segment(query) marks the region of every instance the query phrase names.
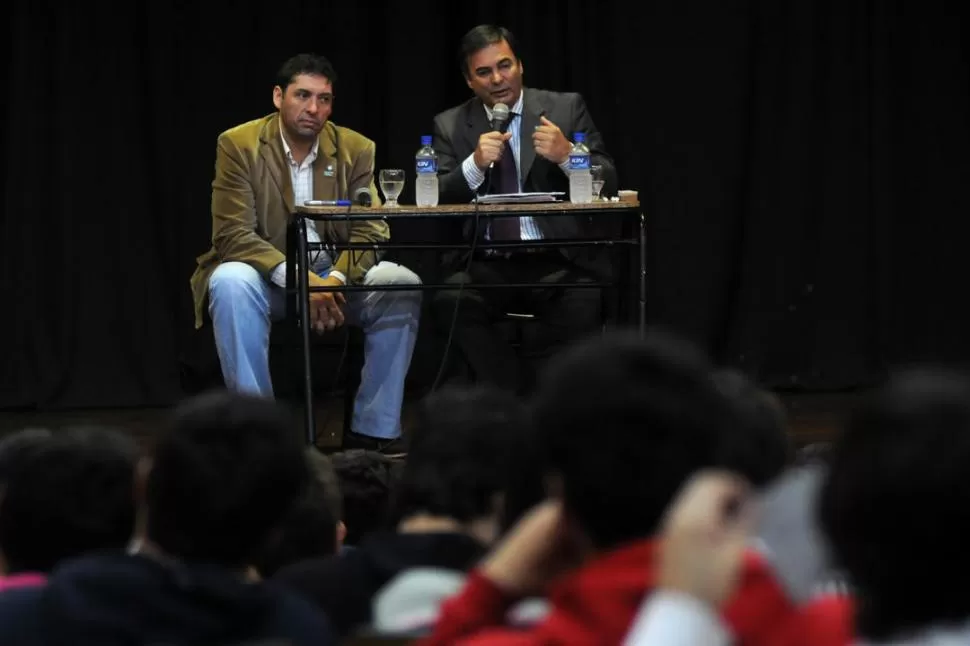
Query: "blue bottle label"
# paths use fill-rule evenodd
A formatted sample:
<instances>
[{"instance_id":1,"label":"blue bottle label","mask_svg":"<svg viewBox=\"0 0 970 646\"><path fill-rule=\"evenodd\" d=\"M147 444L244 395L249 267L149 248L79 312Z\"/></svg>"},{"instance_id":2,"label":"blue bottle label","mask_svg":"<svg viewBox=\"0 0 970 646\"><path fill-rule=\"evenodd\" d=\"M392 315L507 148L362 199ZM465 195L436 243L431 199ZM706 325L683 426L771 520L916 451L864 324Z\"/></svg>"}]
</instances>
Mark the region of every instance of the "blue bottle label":
<instances>
[{"instance_id":1,"label":"blue bottle label","mask_svg":"<svg viewBox=\"0 0 970 646\"><path fill-rule=\"evenodd\" d=\"M583 154L569 154L569 168L572 170L589 170L591 165L590 162L590 156Z\"/></svg>"},{"instance_id":2,"label":"blue bottle label","mask_svg":"<svg viewBox=\"0 0 970 646\"><path fill-rule=\"evenodd\" d=\"M431 158L416 159L416 169L417 173L437 173L437 164L435 159Z\"/></svg>"}]
</instances>

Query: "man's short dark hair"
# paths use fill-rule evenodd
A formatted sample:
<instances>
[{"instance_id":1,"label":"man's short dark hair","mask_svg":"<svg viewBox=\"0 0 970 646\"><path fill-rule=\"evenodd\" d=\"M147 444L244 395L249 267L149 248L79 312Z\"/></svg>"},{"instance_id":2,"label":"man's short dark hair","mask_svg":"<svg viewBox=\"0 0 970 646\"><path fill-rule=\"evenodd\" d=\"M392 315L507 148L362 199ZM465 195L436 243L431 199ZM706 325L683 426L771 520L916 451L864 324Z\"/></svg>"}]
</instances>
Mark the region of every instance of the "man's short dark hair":
<instances>
[{"instance_id":1,"label":"man's short dark hair","mask_svg":"<svg viewBox=\"0 0 970 646\"><path fill-rule=\"evenodd\" d=\"M820 524L831 545L836 565L844 568L859 600L856 623L859 636L869 641L887 641L928 626L965 622L970 615L970 591L962 574L970 570L970 555L964 534L970 520L970 376L942 370L913 370L899 373L851 413L829 456L829 473L821 491L819 505Z\"/></svg>"},{"instance_id":2,"label":"man's short dark hair","mask_svg":"<svg viewBox=\"0 0 970 646\"><path fill-rule=\"evenodd\" d=\"M132 537L135 521L134 476L138 455L136 444L131 438L117 431L93 427L77 427L62 430L47 437L36 434L29 436L38 441L28 451L22 452L8 470L0 510L0 544L10 572L49 572L62 561L96 551L124 549Z\"/></svg>"},{"instance_id":3,"label":"man's short dark hair","mask_svg":"<svg viewBox=\"0 0 970 646\"><path fill-rule=\"evenodd\" d=\"M394 496L394 519L399 521L418 513L450 518L463 523L486 517L501 511L496 504L508 487L513 456L525 423L525 405L512 394L494 387L484 386L469 387L449 386L432 393L422 401L413 430L409 454Z\"/></svg>"},{"instance_id":4,"label":"man's short dark hair","mask_svg":"<svg viewBox=\"0 0 970 646\"><path fill-rule=\"evenodd\" d=\"M352 449L335 453L329 457L337 475L341 495L342 519L346 528L345 545L356 546L365 535L375 531L386 529L389 522L388 516L392 491L396 478L400 471L400 465L394 460L378 452L360 449Z\"/></svg>"},{"instance_id":5,"label":"man's short dark hair","mask_svg":"<svg viewBox=\"0 0 970 646\"><path fill-rule=\"evenodd\" d=\"M169 427L156 448L146 493L148 538L173 557L186 561L206 562L232 567L249 565L271 532L304 489L309 477L308 467L293 419L286 409L270 400L223 391L198 396L184 402L175 410Z\"/></svg>"},{"instance_id":6,"label":"man's short dark hair","mask_svg":"<svg viewBox=\"0 0 970 646\"><path fill-rule=\"evenodd\" d=\"M283 63L276 74L276 84L285 92L289 84L293 82L297 76L302 74L325 77L335 87L337 79L334 67L326 57L312 53L302 53L294 56Z\"/></svg>"},{"instance_id":7,"label":"man's short dark hair","mask_svg":"<svg viewBox=\"0 0 970 646\"><path fill-rule=\"evenodd\" d=\"M504 27L488 24L483 24L472 28L461 39L458 55L460 69L466 78L470 78L470 71L468 63L469 58L477 52L489 46L503 41L507 42L517 60L519 59L514 36L509 30Z\"/></svg>"},{"instance_id":8,"label":"man's short dark hair","mask_svg":"<svg viewBox=\"0 0 970 646\"><path fill-rule=\"evenodd\" d=\"M582 528L598 549L609 549L627 541L646 538L654 534L664 511L685 480L698 469L717 465L722 431L737 423L733 410L712 383L710 363L693 346L667 333L652 330L643 341L633 332L620 331L574 344L550 362L535 395L533 417L540 443L546 448L549 472L560 477L566 513Z\"/></svg>"},{"instance_id":9,"label":"man's short dark hair","mask_svg":"<svg viewBox=\"0 0 970 646\"><path fill-rule=\"evenodd\" d=\"M342 496L339 485L339 479L332 461L329 457L315 447L310 447L305 450L305 456L308 461L311 479L318 482L322 485L325 496L324 500L330 513L336 521L340 521L343 515L342 504Z\"/></svg>"},{"instance_id":10,"label":"man's short dark hair","mask_svg":"<svg viewBox=\"0 0 970 646\"><path fill-rule=\"evenodd\" d=\"M793 447L788 434L786 412L780 400L773 393L762 388L740 370L725 367L714 372L715 385L738 410L743 422L737 427L738 434L732 437L725 433L723 466L742 475L758 488L763 487L780 475L793 460Z\"/></svg>"},{"instance_id":11,"label":"man's short dark hair","mask_svg":"<svg viewBox=\"0 0 970 646\"><path fill-rule=\"evenodd\" d=\"M511 454L505 493L503 499L499 529L500 534L504 534L511 529L535 506L547 498L546 481L543 465L545 464L545 447L538 441L537 432L527 422L516 442L515 450Z\"/></svg>"},{"instance_id":12,"label":"man's short dark hair","mask_svg":"<svg viewBox=\"0 0 970 646\"><path fill-rule=\"evenodd\" d=\"M337 552L337 526L339 519L339 494L336 477L328 458L312 446L304 452L311 475L301 496L296 499L282 520L271 533L269 539L261 548L253 564L264 579L273 576L279 569L302 560L331 556Z\"/></svg>"}]
</instances>

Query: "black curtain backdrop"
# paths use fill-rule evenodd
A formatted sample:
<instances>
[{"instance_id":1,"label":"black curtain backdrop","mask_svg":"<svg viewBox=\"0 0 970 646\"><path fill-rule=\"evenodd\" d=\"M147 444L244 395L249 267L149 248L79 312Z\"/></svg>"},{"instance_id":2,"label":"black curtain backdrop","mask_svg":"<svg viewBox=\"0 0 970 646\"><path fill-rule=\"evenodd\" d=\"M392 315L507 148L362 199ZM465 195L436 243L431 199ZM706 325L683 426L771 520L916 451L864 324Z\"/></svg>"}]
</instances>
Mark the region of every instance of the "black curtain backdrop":
<instances>
[{"instance_id":1,"label":"black curtain backdrop","mask_svg":"<svg viewBox=\"0 0 970 646\"><path fill-rule=\"evenodd\" d=\"M193 337L188 278L210 239L209 195L216 137L223 129L272 111L273 74L284 58L304 50L328 55L339 72L333 121L359 130L378 142L378 166L412 168L414 153L434 114L468 97L454 54L459 35L478 22L501 22L516 32L529 86L582 92L618 163L622 187L638 189L650 223L649 318L694 338L722 362L739 366L770 387L827 390L871 385L897 364L927 360L963 362L970 358L970 308L964 307L966 218L970 217L970 66L966 2L886 0L646 0L642 3L554 1L290 2L67 4L39 1L8 6L4 27L8 98L0 107L3 180L0 238L0 408L168 405L182 394L178 363ZM416 258L422 274L432 269Z\"/></svg>"}]
</instances>

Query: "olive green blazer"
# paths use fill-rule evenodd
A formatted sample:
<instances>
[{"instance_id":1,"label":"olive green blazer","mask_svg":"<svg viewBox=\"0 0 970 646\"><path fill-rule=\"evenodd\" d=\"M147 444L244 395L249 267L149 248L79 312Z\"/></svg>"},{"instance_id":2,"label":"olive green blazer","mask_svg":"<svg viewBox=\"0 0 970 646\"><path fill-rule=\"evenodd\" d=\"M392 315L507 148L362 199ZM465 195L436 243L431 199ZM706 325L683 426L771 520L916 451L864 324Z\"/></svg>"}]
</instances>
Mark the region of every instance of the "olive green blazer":
<instances>
[{"instance_id":1,"label":"olive green blazer","mask_svg":"<svg viewBox=\"0 0 970 646\"><path fill-rule=\"evenodd\" d=\"M273 268L284 261L287 222L294 209L294 193L281 138L278 112L263 118L244 123L218 136L211 204L212 228L212 248L197 258L197 267L190 280L195 306L195 327L201 327L208 294L208 282L213 271L221 262L238 261L250 264L268 280ZM381 204L374 182L375 143L357 132L327 122L319 137L318 155L313 164L313 198L323 200L351 199L357 189L368 187L375 205ZM322 240L330 242L372 243L389 240L389 229L385 221L349 221L336 219L317 221L316 226ZM375 261L375 254L344 251L335 260L334 269L343 273L350 283L359 283Z\"/></svg>"}]
</instances>

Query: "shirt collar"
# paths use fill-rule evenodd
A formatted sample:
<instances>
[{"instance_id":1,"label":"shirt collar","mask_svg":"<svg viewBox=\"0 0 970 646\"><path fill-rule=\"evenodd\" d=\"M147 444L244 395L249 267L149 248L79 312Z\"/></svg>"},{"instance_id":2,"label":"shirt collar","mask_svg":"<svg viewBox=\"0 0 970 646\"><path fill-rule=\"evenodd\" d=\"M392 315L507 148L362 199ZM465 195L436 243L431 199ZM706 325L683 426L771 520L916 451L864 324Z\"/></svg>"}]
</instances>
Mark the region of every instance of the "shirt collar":
<instances>
[{"instance_id":1,"label":"shirt collar","mask_svg":"<svg viewBox=\"0 0 970 646\"><path fill-rule=\"evenodd\" d=\"M515 104L510 108L510 120L516 116L521 115L524 102L524 95L525 89L521 88L519 96ZM492 110L489 106L484 106L489 123L492 118Z\"/></svg>"},{"instance_id":2,"label":"shirt collar","mask_svg":"<svg viewBox=\"0 0 970 646\"><path fill-rule=\"evenodd\" d=\"M283 135L282 125L282 121L281 119L279 124L280 130L280 136L286 157L289 162L295 164L290 147L286 139ZM304 160L304 164L312 163L317 157L319 146L319 136L314 141L311 151L307 158Z\"/></svg>"}]
</instances>

